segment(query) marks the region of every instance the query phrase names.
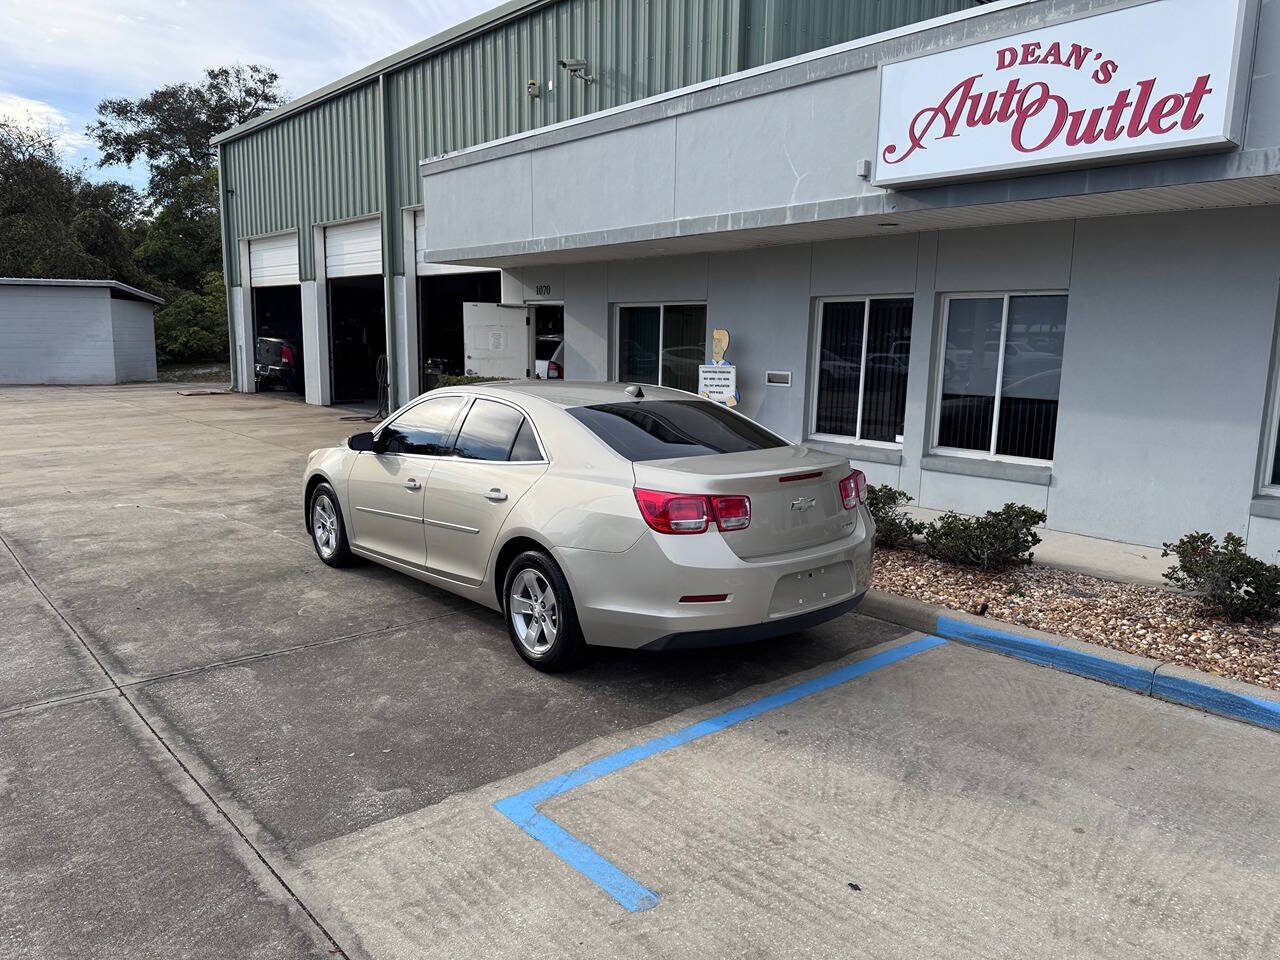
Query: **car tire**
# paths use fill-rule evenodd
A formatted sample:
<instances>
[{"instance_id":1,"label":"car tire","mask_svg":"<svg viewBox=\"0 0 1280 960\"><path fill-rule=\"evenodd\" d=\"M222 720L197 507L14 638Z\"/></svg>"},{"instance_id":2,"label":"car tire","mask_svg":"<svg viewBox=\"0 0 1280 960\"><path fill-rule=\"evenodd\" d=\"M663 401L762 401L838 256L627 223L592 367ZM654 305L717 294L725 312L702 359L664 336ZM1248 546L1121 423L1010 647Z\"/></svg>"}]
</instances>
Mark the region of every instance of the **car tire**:
<instances>
[{"instance_id":1,"label":"car tire","mask_svg":"<svg viewBox=\"0 0 1280 960\"><path fill-rule=\"evenodd\" d=\"M333 488L327 483L321 483L313 490L308 506L308 527L315 550L321 561L332 567L345 567L353 564L354 556L350 549L340 504Z\"/></svg>"},{"instance_id":2,"label":"car tire","mask_svg":"<svg viewBox=\"0 0 1280 960\"><path fill-rule=\"evenodd\" d=\"M560 672L578 665L585 656L586 647L567 580L555 561L544 552L532 550L519 554L508 567L504 580L502 606L509 636L516 650L529 665L546 672Z\"/></svg>"}]
</instances>

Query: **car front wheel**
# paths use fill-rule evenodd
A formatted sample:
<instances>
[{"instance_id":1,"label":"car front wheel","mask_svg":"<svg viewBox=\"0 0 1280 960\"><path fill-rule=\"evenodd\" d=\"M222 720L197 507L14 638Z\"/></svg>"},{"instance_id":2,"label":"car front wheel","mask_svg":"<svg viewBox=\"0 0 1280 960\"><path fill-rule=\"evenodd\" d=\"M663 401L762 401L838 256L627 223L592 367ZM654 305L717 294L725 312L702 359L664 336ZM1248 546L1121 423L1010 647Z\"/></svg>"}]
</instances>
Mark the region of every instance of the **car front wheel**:
<instances>
[{"instance_id":1,"label":"car front wheel","mask_svg":"<svg viewBox=\"0 0 1280 960\"><path fill-rule=\"evenodd\" d=\"M310 533L316 553L325 564L335 567L343 567L352 564L353 556L350 550L340 506L335 491L326 483L321 483L313 490L308 511Z\"/></svg>"},{"instance_id":2,"label":"car front wheel","mask_svg":"<svg viewBox=\"0 0 1280 960\"><path fill-rule=\"evenodd\" d=\"M552 558L538 551L528 551L515 558L506 573L503 596L503 604L509 635L517 651L526 662L540 670L552 672L568 669L581 661L585 646L569 587L564 575Z\"/></svg>"}]
</instances>

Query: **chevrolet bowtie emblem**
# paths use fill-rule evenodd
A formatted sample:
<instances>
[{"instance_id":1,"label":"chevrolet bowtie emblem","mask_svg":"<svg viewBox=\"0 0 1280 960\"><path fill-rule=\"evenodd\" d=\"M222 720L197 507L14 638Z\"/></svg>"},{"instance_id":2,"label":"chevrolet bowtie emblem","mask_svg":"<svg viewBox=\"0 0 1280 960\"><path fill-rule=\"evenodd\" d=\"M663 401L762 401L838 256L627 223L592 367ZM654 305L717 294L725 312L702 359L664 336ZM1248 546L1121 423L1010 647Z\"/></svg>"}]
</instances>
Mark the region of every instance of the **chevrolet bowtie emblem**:
<instances>
[{"instance_id":1,"label":"chevrolet bowtie emblem","mask_svg":"<svg viewBox=\"0 0 1280 960\"><path fill-rule=\"evenodd\" d=\"M815 506L816 502L816 497L801 497L791 501L791 510L796 511L805 511Z\"/></svg>"}]
</instances>

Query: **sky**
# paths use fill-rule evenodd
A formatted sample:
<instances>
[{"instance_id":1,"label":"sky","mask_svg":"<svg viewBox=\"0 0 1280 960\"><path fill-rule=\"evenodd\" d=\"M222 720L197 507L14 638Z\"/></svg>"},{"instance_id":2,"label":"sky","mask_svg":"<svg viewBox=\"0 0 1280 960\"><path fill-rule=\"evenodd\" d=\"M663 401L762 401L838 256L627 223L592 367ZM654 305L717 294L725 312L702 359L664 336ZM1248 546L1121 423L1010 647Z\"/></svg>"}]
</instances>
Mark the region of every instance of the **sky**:
<instances>
[{"instance_id":1,"label":"sky","mask_svg":"<svg viewBox=\"0 0 1280 960\"><path fill-rule=\"evenodd\" d=\"M137 98L158 87L180 81L199 82L203 69L234 63L261 63L275 69L290 100L495 6L496 0L167 0L0 0L0 115L15 122L34 124L55 134L65 163L83 167L92 179L116 178L144 187L145 169L96 168L98 154L83 130L96 116L96 104L105 97Z\"/></svg>"}]
</instances>

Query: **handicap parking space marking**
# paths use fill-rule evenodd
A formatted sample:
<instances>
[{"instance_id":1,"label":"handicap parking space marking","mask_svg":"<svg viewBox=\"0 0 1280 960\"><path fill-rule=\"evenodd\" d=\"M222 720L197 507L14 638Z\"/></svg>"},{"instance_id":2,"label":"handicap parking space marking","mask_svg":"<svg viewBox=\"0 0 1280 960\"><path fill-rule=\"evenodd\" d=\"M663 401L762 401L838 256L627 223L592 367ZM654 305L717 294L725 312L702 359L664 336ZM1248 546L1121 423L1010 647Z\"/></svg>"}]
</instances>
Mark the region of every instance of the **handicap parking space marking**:
<instances>
[{"instance_id":1,"label":"handicap parking space marking","mask_svg":"<svg viewBox=\"0 0 1280 960\"><path fill-rule=\"evenodd\" d=\"M626 768L646 758L715 733L947 643L937 636L927 636L793 685L768 696L634 746L624 748L493 803L497 810L568 865L608 893L625 909L634 913L657 906L660 896L637 881L583 841L537 810L538 805L587 783Z\"/></svg>"}]
</instances>

